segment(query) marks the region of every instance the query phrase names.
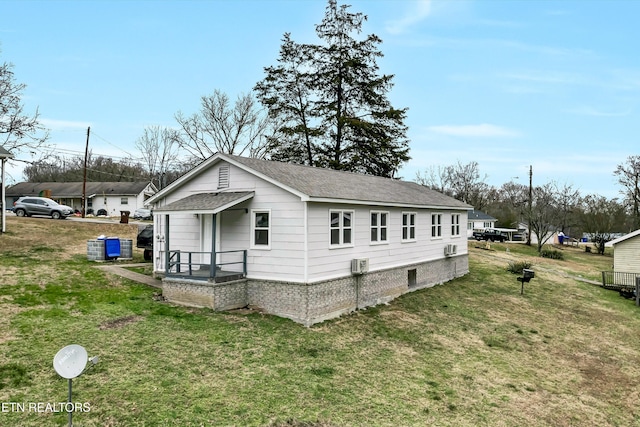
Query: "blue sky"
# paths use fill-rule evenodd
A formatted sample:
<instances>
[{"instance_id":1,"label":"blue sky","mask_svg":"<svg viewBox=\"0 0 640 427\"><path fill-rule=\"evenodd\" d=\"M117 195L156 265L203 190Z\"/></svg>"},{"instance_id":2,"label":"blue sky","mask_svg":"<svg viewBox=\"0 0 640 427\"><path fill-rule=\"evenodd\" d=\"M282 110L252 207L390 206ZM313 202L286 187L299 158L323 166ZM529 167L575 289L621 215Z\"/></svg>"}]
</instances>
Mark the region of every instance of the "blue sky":
<instances>
[{"instance_id":1,"label":"blue sky","mask_svg":"<svg viewBox=\"0 0 640 427\"><path fill-rule=\"evenodd\" d=\"M396 108L407 107L411 159L399 173L409 181L426 168L477 161L489 184L499 186L511 180L528 185L529 164L533 167L533 185L551 182L572 185L584 194L596 193L616 198L620 189L612 172L631 155L640 155L640 77L639 32L640 1L628 0L533 1L515 0L339 0L339 4L352 4L351 11L368 15L362 32L379 35L384 56L379 62L382 73L396 75L389 97ZM181 111L189 116L198 110L201 96L221 90L233 98L249 91L264 75L263 67L275 65L283 33L290 32L296 42L317 42L313 26L324 18L325 0L77 1L0 1L0 61L13 62L16 81L27 84L23 99L27 112L39 108L42 122L52 130L50 143L60 154L83 154L87 127L91 126L90 147L93 153L123 158L138 158L134 143L148 125L176 126L175 113ZM22 181L21 163L10 167L8 183ZM27 153L17 156L30 161Z\"/></svg>"}]
</instances>

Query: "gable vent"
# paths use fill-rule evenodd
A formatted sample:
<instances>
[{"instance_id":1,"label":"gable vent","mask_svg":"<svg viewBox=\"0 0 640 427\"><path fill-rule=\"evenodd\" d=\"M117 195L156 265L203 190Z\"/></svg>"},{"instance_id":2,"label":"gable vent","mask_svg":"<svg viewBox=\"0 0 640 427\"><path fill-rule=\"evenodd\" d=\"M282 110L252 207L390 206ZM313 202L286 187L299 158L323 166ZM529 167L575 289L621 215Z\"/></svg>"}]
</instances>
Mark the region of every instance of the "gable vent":
<instances>
[{"instance_id":1,"label":"gable vent","mask_svg":"<svg viewBox=\"0 0 640 427\"><path fill-rule=\"evenodd\" d=\"M217 189L228 188L229 186L229 182L230 168L228 164L224 164L220 166L219 170L218 185Z\"/></svg>"}]
</instances>

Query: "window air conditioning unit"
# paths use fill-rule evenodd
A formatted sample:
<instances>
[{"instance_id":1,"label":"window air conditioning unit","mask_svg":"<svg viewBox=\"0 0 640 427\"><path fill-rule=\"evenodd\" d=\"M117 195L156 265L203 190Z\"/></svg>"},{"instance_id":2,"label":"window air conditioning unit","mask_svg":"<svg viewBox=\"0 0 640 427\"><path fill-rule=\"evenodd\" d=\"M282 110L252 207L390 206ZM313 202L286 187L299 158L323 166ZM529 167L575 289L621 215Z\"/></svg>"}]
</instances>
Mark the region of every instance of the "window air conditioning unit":
<instances>
[{"instance_id":1,"label":"window air conditioning unit","mask_svg":"<svg viewBox=\"0 0 640 427\"><path fill-rule=\"evenodd\" d=\"M352 274L362 274L368 272L369 266L369 259L367 258L363 258L359 259L353 259L351 263L351 270Z\"/></svg>"},{"instance_id":2,"label":"window air conditioning unit","mask_svg":"<svg viewBox=\"0 0 640 427\"><path fill-rule=\"evenodd\" d=\"M444 254L445 256L449 256L457 254L457 245L451 244L449 244L444 247Z\"/></svg>"}]
</instances>

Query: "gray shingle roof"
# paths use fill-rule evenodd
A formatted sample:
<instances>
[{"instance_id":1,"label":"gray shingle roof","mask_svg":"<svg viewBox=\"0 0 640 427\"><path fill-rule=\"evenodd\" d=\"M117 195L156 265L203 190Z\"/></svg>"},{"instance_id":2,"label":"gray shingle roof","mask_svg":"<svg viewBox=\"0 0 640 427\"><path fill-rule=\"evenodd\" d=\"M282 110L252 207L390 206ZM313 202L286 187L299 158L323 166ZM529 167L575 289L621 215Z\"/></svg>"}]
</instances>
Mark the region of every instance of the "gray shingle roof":
<instances>
[{"instance_id":1,"label":"gray shingle roof","mask_svg":"<svg viewBox=\"0 0 640 427\"><path fill-rule=\"evenodd\" d=\"M477 210L473 210L468 213L468 220L472 221L476 220L497 221L497 219L481 211Z\"/></svg>"},{"instance_id":2,"label":"gray shingle roof","mask_svg":"<svg viewBox=\"0 0 640 427\"><path fill-rule=\"evenodd\" d=\"M226 157L247 167L263 175L313 199L326 199L369 202L373 204L385 204L415 206L444 207L463 209L473 209L470 205L416 183L374 176L314 167L228 155L222 155L223 160Z\"/></svg>"},{"instance_id":3,"label":"gray shingle roof","mask_svg":"<svg viewBox=\"0 0 640 427\"><path fill-rule=\"evenodd\" d=\"M6 189L6 195L10 197L29 196L38 196L41 191L50 190L52 197L59 198L77 198L82 197L83 182L43 182L37 183L27 182L23 182L11 186ZM147 182L86 182L86 193L88 196L93 194L100 195L136 196L142 192L149 183Z\"/></svg>"},{"instance_id":4,"label":"gray shingle roof","mask_svg":"<svg viewBox=\"0 0 640 427\"><path fill-rule=\"evenodd\" d=\"M254 192L224 192L222 193L200 193L191 195L162 207L154 209L154 212L183 211L204 211L219 212L225 208L236 204L253 196Z\"/></svg>"}]
</instances>

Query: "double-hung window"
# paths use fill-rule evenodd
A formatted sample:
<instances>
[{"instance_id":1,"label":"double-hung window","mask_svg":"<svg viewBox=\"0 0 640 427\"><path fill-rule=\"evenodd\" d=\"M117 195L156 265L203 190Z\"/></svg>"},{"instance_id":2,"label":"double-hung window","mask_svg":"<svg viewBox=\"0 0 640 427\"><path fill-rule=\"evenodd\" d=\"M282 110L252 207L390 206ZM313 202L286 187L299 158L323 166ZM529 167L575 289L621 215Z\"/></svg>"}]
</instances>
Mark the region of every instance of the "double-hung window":
<instances>
[{"instance_id":1,"label":"double-hung window","mask_svg":"<svg viewBox=\"0 0 640 427\"><path fill-rule=\"evenodd\" d=\"M460 236L460 214L452 214L451 217L451 236Z\"/></svg>"},{"instance_id":2,"label":"double-hung window","mask_svg":"<svg viewBox=\"0 0 640 427\"><path fill-rule=\"evenodd\" d=\"M387 212L382 212L370 211L370 239L371 243L387 243L387 238L388 219L389 213Z\"/></svg>"},{"instance_id":3,"label":"double-hung window","mask_svg":"<svg viewBox=\"0 0 640 427\"><path fill-rule=\"evenodd\" d=\"M270 210L252 210L252 232L253 230L252 244L253 248L260 249L270 249L270 233L271 229L270 214Z\"/></svg>"},{"instance_id":4,"label":"double-hung window","mask_svg":"<svg viewBox=\"0 0 640 427\"><path fill-rule=\"evenodd\" d=\"M353 244L352 238L353 218L354 212L345 210L330 210L330 242L331 246L352 246Z\"/></svg>"},{"instance_id":5,"label":"double-hung window","mask_svg":"<svg viewBox=\"0 0 640 427\"><path fill-rule=\"evenodd\" d=\"M414 241L416 238L416 213L408 213L404 212L402 215L402 241Z\"/></svg>"},{"instance_id":6,"label":"double-hung window","mask_svg":"<svg viewBox=\"0 0 640 427\"><path fill-rule=\"evenodd\" d=\"M442 214L439 214L435 213L431 215L431 237L434 238L438 238L442 237Z\"/></svg>"}]
</instances>

